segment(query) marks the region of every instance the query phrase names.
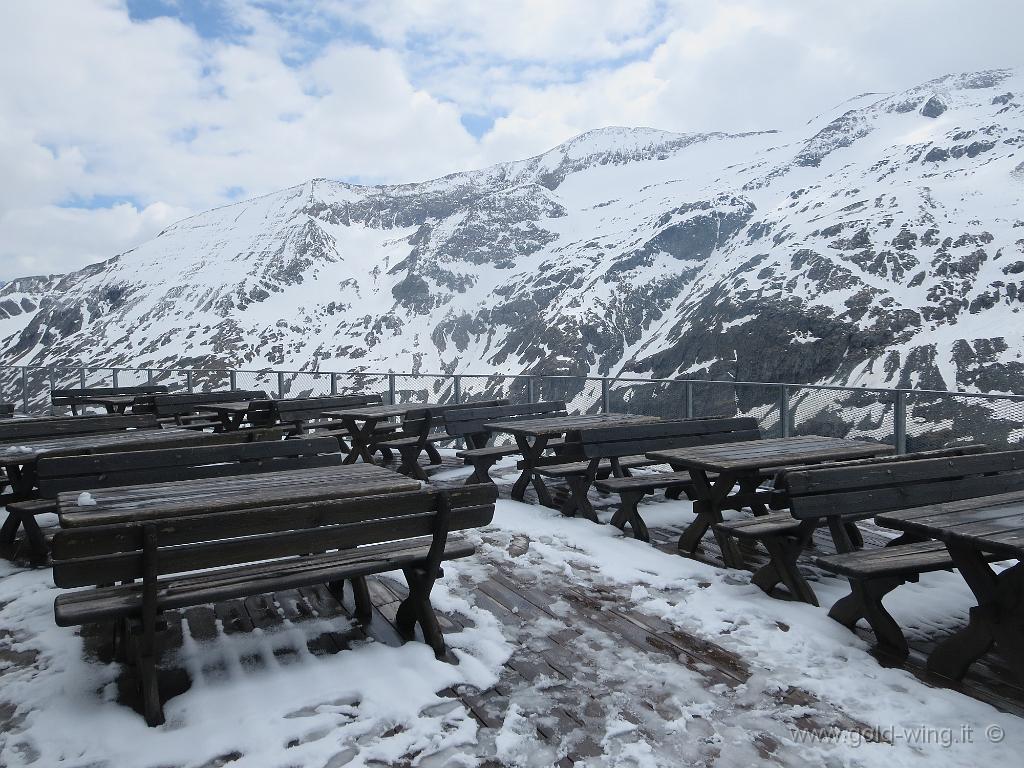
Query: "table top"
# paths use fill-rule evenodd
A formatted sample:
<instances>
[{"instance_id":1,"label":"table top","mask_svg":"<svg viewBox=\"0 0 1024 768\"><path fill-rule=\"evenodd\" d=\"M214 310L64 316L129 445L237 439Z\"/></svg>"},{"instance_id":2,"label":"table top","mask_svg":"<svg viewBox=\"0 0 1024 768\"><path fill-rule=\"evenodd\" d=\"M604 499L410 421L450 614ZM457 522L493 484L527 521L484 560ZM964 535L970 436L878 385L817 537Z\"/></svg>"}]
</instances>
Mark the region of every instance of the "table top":
<instances>
[{"instance_id":1,"label":"table top","mask_svg":"<svg viewBox=\"0 0 1024 768\"><path fill-rule=\"evenodd\" d=\"M166 427L161 429L138 429L113 432L26 439L6 442L0 446L0 465L21 465L33 462L44 455L67 455L118 446L154 444L154 449L178 442L199 442L207 435L212 438L214 434L172 427Z\"/></svg>"},{"instance_id":2,"label":"table top","mask_svg":"<svg viewBox=\"0 0 1024 768\"><path fill-rule=\"evenodd\" d=\"M616 413L599 413L601 414L575 415L549 418L525 419L503 422L499 421L483 424L484 428L493 432L501 432L526 437L543 437L558 436L581 430L620 425L642 424L660 421L658 417Z\"/></svg>"},{"instance_id":3,"label":"table top","mask_svg":"<svg viewBox=\"0 0 1024 768\"><path fill-rule=\"evenodd\" d=\"M440 404L434 403L406 403L394 405L370 405L324 411L324 417L343 419L348 418L359 420L391 418L404 415L410 411L415 410L444 407Z\"/></svg>"},{"instance_id":4,"label":"table top","mask_svg":"<svg viewBox=\"0 0 1024 768\"><path fill-rule=\"evenodd\" d=\"M371 464L360 463L307 469L268 472L154 484L105 488L88 491L96 505L78 506L79 491L60 493L56 499L62 527L75 527L200 514L300 502L334 499L370 494L418 490L421 484L390 469Z\"/></svg>"},{"instance_id":5,"label":"table top","mask_svg":"<svg viewBox=\"0 0 1024 768\"><path fill-rule=\"evenodd\" d=\"M968 544L980 550L1019 559L1024 558L1024 490L1008 493L929 505L879 514L875 519L880 526L896 529L946 542Z\"/></svg>"},{"instance_id":6,"label":"table top","mask_svg":"<svg viewBox=\"0 0 1024 768\"><path fill-rule=\"evenodd\" d=\"M250 410L255 405L265 405L269 408L274 401L270 399L256 399L251 400L224 402L202 403L197 404L202 410L211 411L219 413L236 413Z\"/></svg>"},{"instance_id":7,"label":"table top","mask_svg":"<svg viewBox=\"0 0 1024 768\"><path fill-rule=\"evenodd\" d=\"M87 396L78 398L78 403L83 404L113 405L115 406L125 404L133 404L136 399L140 395L97 395L95 396Z\"/></svg>"},{"instance_id":8,"label":"table top","mask_svg":"<svg viewBox=\"0 0 1024 768\"><path fill-rule=\"evenodd\" d=\"M799 436L793 437L724 443L656 451L645 454L649 459L667 462L675 467L709 470L715 472L740 471L751 471L765 468L864 458L888 454L894 451L894 447L884 444L817 436Z\"/></svg>"}]
</instances>

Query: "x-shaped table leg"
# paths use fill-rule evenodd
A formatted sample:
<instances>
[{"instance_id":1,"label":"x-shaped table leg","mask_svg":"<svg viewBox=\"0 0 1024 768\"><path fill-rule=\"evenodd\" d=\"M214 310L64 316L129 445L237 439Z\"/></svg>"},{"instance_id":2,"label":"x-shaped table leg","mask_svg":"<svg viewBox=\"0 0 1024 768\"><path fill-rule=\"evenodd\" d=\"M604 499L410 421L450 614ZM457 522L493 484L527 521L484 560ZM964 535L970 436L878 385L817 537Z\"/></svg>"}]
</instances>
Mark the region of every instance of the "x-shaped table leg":
<instances>
[{"instance_id":1,"label":"x-shaped table leg","mask_svg":"<svg viewBox=\"0 0 1024 768\"><path fill-rule=\"evenodd\" d=\"M689 472L693 486L695 498L693 507L697 517L686 529L680 537L678 545L679 550L693 554L697 549L703 536L711 526L723 520L722 513L726 500L738 479L735 473L722 472L713 480L709 479L705 470L690 468ZM738 561L739 553L735 551L735 541L729 537L716 535L722 549L723 557L727 565Z\"/></svg>"},{"instance_id":2,"label":"x-shaped table leg","mask_svg":"<svg viewBox=\"0 0 1024 768\"><path fill-rule=\"evenodd\" d=\"M351 441L351 451L344 457L343 464L355 464L361 457L365 463L372 463L373 459L369 448L378 420L373 418L366 418L361 428L356 419L347 416L342 419Z\"/></svg>"},{"instance_id":3,"label":"x-shaped table leg","mask_svg":"<svg viewBox=\"0 0 1024 768\"><path fill-rule=\"evenodd\" d=\"M957 568L964 577L978 601L978 605L971 609L968 626L936 646L928 658L927 668L931 672L953 680L960 680L971 665L995 645L1001 652L1001 656L1014 672L1020 681L1024 683L1024 562L996 574L989 565L980 551L969 545L947 542L947 548Z\"/></svg>"},{"instance_id":4,"label":"x-shaped table leg","mask_svg":"<svg viewBox=\"0 0 1024 768\"><path fill-rule=\"evenodd\" d=\"M535 484L539 481L543 486L543 481L537 478L532 478L533 472L544 452L549 438L545 436L537 436L531 445L527 437L516 435L515 439L520 452L523 457L523 468L520 476L512 487L511 498L518 501L523 501L526 489L533 479Z\"/></svg>"}]
</instances>

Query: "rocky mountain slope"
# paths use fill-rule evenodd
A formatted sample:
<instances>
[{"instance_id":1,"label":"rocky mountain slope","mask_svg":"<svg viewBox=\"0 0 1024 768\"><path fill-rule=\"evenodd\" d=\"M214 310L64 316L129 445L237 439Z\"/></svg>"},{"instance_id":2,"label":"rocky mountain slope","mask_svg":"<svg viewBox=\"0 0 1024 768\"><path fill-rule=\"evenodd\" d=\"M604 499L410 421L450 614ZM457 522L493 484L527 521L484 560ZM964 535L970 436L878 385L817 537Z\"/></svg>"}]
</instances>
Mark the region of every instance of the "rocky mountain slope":
<instances>
[{"instance_id":1,"label":"rocky mountain slope","mask_svg":"<svg viewBox=\"0 0 1024 768\"><path fill-rule=\"evenodd\" d=\"M97 365L589 374L833 383L1024 392L1024 205L1024 71L992 71L947 76L895 95L864 94L788 133L678 135L639 127L592 130L537 157L415 184L362 187L322 179L182 220L139 248L70 275L16 280L0 289L0 344L6 364Z\"/></svg>"}]
</instances>

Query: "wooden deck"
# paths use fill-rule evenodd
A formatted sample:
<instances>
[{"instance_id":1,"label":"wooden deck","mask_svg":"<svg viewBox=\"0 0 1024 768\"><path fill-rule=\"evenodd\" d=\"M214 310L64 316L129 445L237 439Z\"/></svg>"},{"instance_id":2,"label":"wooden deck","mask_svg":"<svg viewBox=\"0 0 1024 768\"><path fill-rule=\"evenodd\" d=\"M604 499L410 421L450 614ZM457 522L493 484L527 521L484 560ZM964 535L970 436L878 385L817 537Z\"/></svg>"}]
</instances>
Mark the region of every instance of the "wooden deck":
<instances>
[{"instance_id":1,"label":"wooden deck","mask_svg":"<svg viewBox=\"0 0 1024 768\"><path fill-rule=\"evenodd\" d=\"M482 556L489 578L464 585L476 593L476 605L494 614L516 650L502 670L499 682L487 691L464 687L442 693L465 704L481 726L476 754L494 758L484 765L498 765L494 743L513 701L521 701L542 683L544 701L534 701L531 718L540 747L550 752L552 764L571 767L601 753L610 715L625 718L643 738L689 760L715 762L715 739L700 740L702 727L710 737L716 730L698 719L681 732L670 727L669 691L653 690L630 676L630 665L665 666L667 673L681 665L704 681L703 689L729 692L739 689L752 674L745 661L728 650L631 608L628 597L594 579L585 591L517 564L516 560L534 544L528 537L485 532L484 541L502 549ZM167 614L168 632L162 634L166 659L183 659L173 652L187 642L210 643L227 636L318 620L349 616L353 606L339 603L323 588L306 588ZM368 639L393 646L401 644L393 623L396 607L406 592L402 581L386 576L369 580L375 609L372 623L308 636L307 649L315 655L335 654ZM976 665L958 690L1007 712L1024 717L1024 692L999 665L990 661ZM778 693L778 707L805 706L808 713L799 720L799 728L859 728L863 725L803 690L791 688ZM161 671L161 690L168 699L189 689L194 671L172 663ZM256 673L267 659L255 653L235 659L224 659L201 671L207 681L227 672L228 666ZM102 660L112 657L110 632L95 627L83 630L87 652ZM939 635L913 644L907 668L931 684L924 674L924 658ZM681 527L651 527L653 546L674 553ZM120 700L137 708L135 682L126 671L118 681ZM0 650L0 665L31 665L32 652ZM779 745L767 732L754 744L761 757L770 758ZM710 535L698 558L720 566L720 556ZM275 648L274 655L282 666L299 658L298 648ZM465 616L440 613L444 631L464 626ZM740 718L741 703L711 713L713 718ZM604 668L600 651L613 651L621 662L620 669ZM767 558L760 551L745 550L746 564L751 570ZM0 729L17 728L13 712L0 710ZM883 534L867 525L864 536L869 545L880 544ZM833 551L826 534L815 539L819 553ZM595 494L594 506L607 508L611 501ZM442 470L461 466L447 456ZM225 764L238 756L224 755Z\"/></svg>"}]
</instances>

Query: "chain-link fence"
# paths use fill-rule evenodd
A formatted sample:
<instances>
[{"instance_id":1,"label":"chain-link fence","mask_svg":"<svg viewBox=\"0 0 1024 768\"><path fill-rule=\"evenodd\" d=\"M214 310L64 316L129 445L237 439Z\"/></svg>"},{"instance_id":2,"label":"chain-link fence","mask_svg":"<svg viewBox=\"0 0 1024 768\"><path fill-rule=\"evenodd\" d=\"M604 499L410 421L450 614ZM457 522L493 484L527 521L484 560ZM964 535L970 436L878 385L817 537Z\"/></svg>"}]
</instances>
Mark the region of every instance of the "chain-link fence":
<instances>
[{"instance_id":1,"label":"chain-link fence","mask_svg":"<svg viewBox=\"0 0 1024 768\"><path fill-rule=\"evenodd\" d=\"M502 399L514 403L561 400L572 413L626 412L672 419L711 416L748 416L756 419L765 437L812 434L889 442L901 452L980 442L996 447L1016 446L1024 442L1024 396L909 390L863 389L833 386L697 380L608 379L565 376L496 375L296 371L273 371L43 367L0 367L0 400L14 403L17 411L26 414L54 413L50 391L63 388L124 387L159 383L172 392L200 392L232 389L262 391L273 397L305 397L367 393L378 394L386 403L467 403Z\"/></svg>"}]
</instances>

